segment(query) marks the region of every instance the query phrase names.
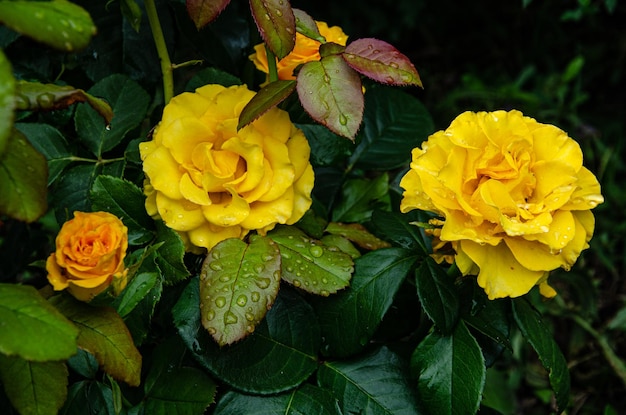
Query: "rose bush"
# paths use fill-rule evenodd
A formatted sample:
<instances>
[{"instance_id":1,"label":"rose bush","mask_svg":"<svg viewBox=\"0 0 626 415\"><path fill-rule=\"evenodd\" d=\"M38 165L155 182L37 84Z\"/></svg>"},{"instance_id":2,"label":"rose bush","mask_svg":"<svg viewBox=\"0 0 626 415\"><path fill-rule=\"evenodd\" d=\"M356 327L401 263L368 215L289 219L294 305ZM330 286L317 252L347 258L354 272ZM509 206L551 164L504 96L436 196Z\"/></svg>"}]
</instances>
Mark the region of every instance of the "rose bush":
<instances>
[{"instance_id":1,"label":"rose bush","mask_svg":"<svg viewBox=\"0 0 626 415\"><path fill-rule=\"evenodd\" d=\"M165 107L162 119L155 131L152 140L139 144L145 175L146 209L151 216L162 219L167 226L177 231L186 242L188 249L213 247L219 242L228 238L243 238L251 229L263 233L271 229L277 224L292 224L301 218L311 204L310 195L314 180L313 169L309 162L310 148L304 134L292 124L287 113L274 107L252 123L237 131L239 113L255 94L243 86L224 87L220 85L207 85L191 93L184 93L176 97Z\"/></svg>"},{"instance_id":2,"label":"rose bush","mask_svg":"<svg viewBox=\"0 0 626 415\"><path fill-rule=\"evenodd\" d=\"M124 267L124 261L128 245L127 229L119 218L107 212L74 212L74 218L64 223L56 238L56 251L47 258L46 267L48 280L55 290L62 290L66 289L76 298L83 301L88 301L103 291L113 283L117 290L122 290L126 284L126 273Z\"/></svg>"},{"instance_id":3,"label":"rose bush","mask_svg":"<svg viewBox=\"0 0 626 415\"><path fill-rule=\"evenodd\" d=\"M522 296L537 284L543 296L553 296L556 292L547 284L548 272L560 267L567 270L574 264L582 250L586 249L594 229L594 217L590 210L603 201L598 180L583 164L582 152L578 144L563 131L554 126L542 124L518 111L466 112L458 116L445 131L435 132L421 147L413 150L411 168L399 184L404 190L401 208L403 212L418 209L434 212L443 218L443 224L436 236L443 242L450 242L456 253L456 262L462 274L478 274L478 283L491 298Z\"/></svg>"},{"instance_id":4,"label":"rose bush","mask_svg":"<svg viewBox=\"0 0 626 415\"><path fill-rule=\"evenodd\" d=\"M299 33L296 33L295 47L286 57L277 62L278 79L285 80L291 80L295 79L294 71L298 65L313 61L319 60L320 56L319 52L320 42L305 36ZM347 41L348 37L340 27L336 26L329 27L326 22L316 21L317 27L321 35L325 38L327 42L333 42L345 46ZM269 73L267 57L264 43L254 46L255 53L249 57L259 71Z\"/></svg>"}]
</instances>

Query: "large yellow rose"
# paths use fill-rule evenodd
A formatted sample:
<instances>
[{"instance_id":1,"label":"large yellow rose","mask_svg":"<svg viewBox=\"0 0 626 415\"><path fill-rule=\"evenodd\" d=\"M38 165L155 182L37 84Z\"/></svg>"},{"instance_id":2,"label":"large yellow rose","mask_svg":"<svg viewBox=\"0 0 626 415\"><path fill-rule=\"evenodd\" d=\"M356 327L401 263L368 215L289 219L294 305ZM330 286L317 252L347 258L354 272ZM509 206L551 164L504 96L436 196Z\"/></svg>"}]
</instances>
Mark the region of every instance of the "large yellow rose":
<instances>
[{"instance_id":1,"label":"large yellow rose","mask_svg":"<svg viewBox=\"0 0 626 415\"><path fill-rule=\"evenodd\" d=\"M64 223L56 238L56 252L49 256L46 263L46 267L48 274L48 280L55 290L62 290L66 289L76 298L83 301L88 301L103 291L113 283L117 290L123 289L126 284L126 272L124 268L124 260L128 246L127 229L118 217L106 212L94 212L90 213L74 212L74 218Z\"/></svg>"},{"instance_id":2,"label":"large yellow rose","mask_svg":"<svg viewBox=\"0 0 626 415\"><path fill-rule=\"evenodd\" d=\"M295 79L294 70L297 66L308 62L321 60L319 52L320 42L314 40L297 32L294 49L284 58L277 63L278 78L282 80L291 80ZM345 46L348 38L341 28L337 26L328 27L327 23L315 21L321 35L325 38L327 42L332 42ZM259 44L254 47L255 53L249 56L250 60L254 63L257 69L265 73L269 73L267 57L264 44Z\"/></svg>"},{"instance_id":3,"label":"large yellow rose","mask_svg":"<svg viewBox=\"0 0 626 415\"><path fill-rule=\"evenodd\" d=\"M164 110L162 119L155 131L152 140L139 144L146 180L144 190L147 196L146 209L151 216L162 219L167 226L177 231L185 240L188 249L198 251L194 246L209 249L226 238L242 238L251 230L258 230L262 235L277 224L292 224L301 218L311 204L310 195L314 180L313 169L309 162L310 148L304 134L292 124L287 113L277 108L273 108L237 132L238 118L242 109L255 94L243 86L224 87L219 85L208 85L198 89L193 93L184 93L173 98Z\"/></svg>"},{"instance_id":4,"label":"large yellow rose","mask_svg":"<svg viewBox=\"0 0 626 415\"><path fill-rule=\"evenodd\" d=\"M552 125L542 124L516 110L474 113L466 112L458 116L445 131L436 132L420 147L413 150L411 168L399 184L404 190L401 208L403 212L418 209L435 212L444 219L438 238L451 243L456 252L456 263L463 274L478 274L478 283L491 298L522 296L537 284L544 296L551 297L557 293L547 284L548 272L560 267L568 270L574 264L582 250L586 249L594 229L594 217L590 210L603 202L599 183L593 174L583 166L583 156L579 145L563 131Z\"/></svg>"}]
</instances>

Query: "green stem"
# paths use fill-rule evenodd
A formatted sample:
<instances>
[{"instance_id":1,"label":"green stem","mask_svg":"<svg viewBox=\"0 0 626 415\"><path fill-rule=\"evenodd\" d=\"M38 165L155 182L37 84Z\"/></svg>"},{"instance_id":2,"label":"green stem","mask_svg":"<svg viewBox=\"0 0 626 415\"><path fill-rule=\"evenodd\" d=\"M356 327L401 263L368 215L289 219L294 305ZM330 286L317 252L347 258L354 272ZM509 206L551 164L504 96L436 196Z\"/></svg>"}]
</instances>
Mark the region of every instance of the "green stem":
<instances>
[{"instance_id":1,"label":"green stem","mask_svg":"<svg viewBox=\"0 0 626 415\"><path fill-rule=\"evenodd\" d=\"M607 338L596 330L585 320L581 317L573 313L570 317L582 328L588 332L594 338L601 349L605 358L614 371L622 381L626 387L626 364L614 352Z\"/></svg>"},{"instance_id":2,"label":"green stem","mask_svg":"<svg viewBox=\"0 0 626 415\"><path fill-rule=\"evenodd\" d=\"M273 82L278 80L278 74L277 70L276 57L274 54L266 44L265 47L268 65L269 82Z\"/></svg>"},{"instance_id":3,"label":"green stem","mask_svg":"<svg viewBox=\"0 0 626 415\"><path fill-rule=\"evenodd\" d=\"M163 79L164 97L164 103L167 105L173 96L174 89L173 80L173 70L169 55L156 9L154 0L145 0L144 3L156 48L160 60Z\"/></svg>"}]
</instances>

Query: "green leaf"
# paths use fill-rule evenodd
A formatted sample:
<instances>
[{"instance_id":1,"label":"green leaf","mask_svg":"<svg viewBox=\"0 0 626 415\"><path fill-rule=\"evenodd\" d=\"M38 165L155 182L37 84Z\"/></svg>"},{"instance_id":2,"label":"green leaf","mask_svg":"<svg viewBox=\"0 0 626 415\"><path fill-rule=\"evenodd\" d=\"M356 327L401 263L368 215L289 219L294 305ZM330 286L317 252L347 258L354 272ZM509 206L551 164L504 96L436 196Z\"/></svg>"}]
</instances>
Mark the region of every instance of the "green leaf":
<instances>
[{"instance_id":1,"label":"green leaf","mask_svg":"<svg viewBox=\"0 0 626 415\"><path fill-rule=\"evenodd\" d=\"M62 313L79 327L80 331L77 341L80 348L90 352L95 356L104 371L114 378L125 382L132 386L136 386L140 384L141 366L142 358L135 346L131 336L124 322L114 309L107 307L94 307L73 299L68 296L61 295L51 298L52 302Z\"/></svg>"},{"instance_id":2,"label":"green leaf","mask_svg":"<svg viewBox=\"0 0 626 415\"><path fill-rule=\"evenodd\" d=\"M5 214L15 219L27 222L33 222L43 215L47 209L47 163L45 157L41 154L31 145L23 134L14 128L6 144L4 152L0 157L0 205L0 214Z\"/></svg>"},{"instance_id":3,"label":"green leaf","mask_svg":"<svg viewBox=\"0 0 626 415\"><path fill-rule=\"evenodd\" d=\"M216 341L222 346L234 343L251 334L273 304L279 289L281 260L278 246L270 238L259 237L252 238L249 245L238 239L233 238L224 240L211 249L202 266L200 277L200 306L202 310L202 324Z\"/></svg>"},{"instance_id":4,"label":"green leaf","mask_svg":"<svg viewBox=\"0 0 626 415\"><path fill-rule=\"evenodd\" d=\"M347 239L342 236L330 234L324 236L319 240L326 245L336 247L343 252L347 254L353 259L355 259L361 256L361 252Z\"/></svg>"},{"instance_id":5,"label":"green leaf","mask_svg":"<svg viewBox=\"0 0 626 415\"><path fill-rule=\"evenodd\" d=\"M1 157L5 149L10 136L11 137L14 118L15 100L14 101L15 87L15 80L13 76L11 65L2 50L0 50L0 157Z\"/></svg>"},{"instance_id":6,"label":"green leaf","mask_svg":"<svg viewBox=\"0 0 626 415\"><path fill-rule=\"evenodd\" d=\"M418 218L423 212L415 210L405 214L397 212L393 212L381 210L374 210L371 218L372 226L375 232L386 240L391 242L400 247L408 249L414 249L418 251L422 254L426 254L429 250L419 227L411 223L417 221L425 221Z\"/></svg>"},{"instance_id":7,"label":"green leaf","mask_svg":"<svg viewBox=\"0 0 626 415\"><path fill-rule=\"evenodd\" d=\"M0 1L0 22L14 30L56 49L71 52L85 48L96 33L96 28L90 16L82 7L65 0L43 1L36 1L19 0L15 1Z\"/></svg>"},{"instance_id":8,"label":"green leaf","mask_svg":"<svg viewBox=\"0 0 626 415\"><path fill-rule=\"evenodd\" d=\"M94 356L90 353L86 351L81 349L77 349L77 353L73 356L68 359L67 363L70 369L75 372L86 378L90 379L94 379L98 373L99 368L98 363Z\"/></svg>"},{"instance_id":9,"label":"green leaf","mask_svg":"<svg viewBox=\"0 0 626 415\"><path fill-rule=\"evenodd\" d=\"M230 2L230 0L186 0L187 13L194 23L197 29L199 30L218 17L218 16Z\"/></svg>"},{"instance_id":10,"label":"green leaf","mask_svg":"<svg viewBox=\"0 0 626 415\"><path fill-rule=\"evenodd\" d=\"M264 42L279 60L285 57L293 50L295 43L295 35L296 31L295 18L289 1L277 0L250 0L250 7L255 21Z\"/></svg>"},{"instance_id":11,"label":"green leaf","mask_svg":"<svg viewBox=\"0 0 626 415\"><path fill-rule=\"evenodd\" d=\"M537 353L542 364L548 372L551 386L555 394L557 406L561 411L565 410L569 401L570 395L570 376L566 360L563 355L553 337L553 335L549 329L543 322L541 316L530 304L525 298L517 298L512 301L514 318L523 335Z\"/></svg>"},{"instance_id":12,"label":"green leaf","mask_svg":"<svg viewBox=\"0 0 626 415\"><path fill-rule=\"evenodd\" d=\"M78 211L86 212L91 211L91 206L89 196L90 189L95 178L101 171L100 167L95 163L90 163L73 166L67 169L57 182L54 192L51 193L52 199L52 205L55 206L55 214L58 222L61 224L73 216L73 212Z\"/></svg>"},{"instance_id":13,"label":"green leaf","mask_svg":"<svg viewBox=\"0 0 626 415\"><path fill-rule=\"evenodd\" d=\"M323 348L324 354L341 357L351 355L360 350L367 344L391 305L395 296L409 272L419 258L410 251L398 248L386 248L370 252L355 260L356 269L350 286L347 290L336 295L316 302L315 306L325 343Z\"/></svg>"},{"instance_id":14,"label":"green leaf","mask_svg":"<svg viewBox=\"0 0 626 415\"><path fill-rule=\"evenodd\" d=\"M78 334L78 329L47 301L31 286L11 284L0 284L0 320L2 324L2 334L0 338L0 353L7 355L17 355L26 360L35 361L64 360L76 353L76 341Z\"/></svg>"},{"instance_id":15,"label":"green leaf","mask_svg":"<svg viewBox=\"0 0 626 415\"><path fill-rule=\"evenodd\" d=\"M188 278L190 274L184 262L185 246L180 236L173 230L169 228L161 221L156 221L157 234L154 244L162 243L158 249L155 261L164 279L165 285L173 285Z\"/></svg>"},{"instance_id":16,"label":"green leaf","mask_svg":"<svg viewBox=\"0 0 626 415\"><path fill-rule=\"evenodd\" d=\"M434 323L437 328L444 334L450 334L454 329L459 317L459 300L458 293L453 280L444 270L441 266L434 261L431 257L426 256L416 271L416 281L417 291L422 307L428 316Z\"/></svg>"},{"instance_id":17,"label":"green leaf","mask_svg":"<svg viewBox=\"0 0 626 415\"><path fill-rule=\"evenodd\" d=\"M510 341L510 325L509 318L510 312L509 303L509 299L497 299L495 300L487 300L477 312L471 314L467 314L463 316L465 322L492 340L501 345L510 349L512 348Z\"/></svg>"},{"instance_id":18,"label":"green leaf","mask_svg":"<svg viewBox=\"0 0 626 415\"><path fill-rule=\"evenodd\" d=\"M94 211L105 211L113 214L121 219L128 229L128 242L132 245L141 245L151 240L154 236L150 229L154 227L154 222L146 212L145 207L145 197L142 191L134 184L126 180L110 176L100 175L95 179L90 191L91 206Z\"/></svg>"},{"instance_id":19,"label":"green leaf","mask_svg":"<svg viewBox=\"0 0 626 415\"><path fill-rule=\"evenodd\" d=\"M48 185L52 184L61 174L66 167L72 163L74 157L64 136L55 128L47 124L31 123L18 123L14 126L25 135L36 150L42 154L47 159L48 169Z\"/></svg>"},{"instance_id":20,"label":"green leaf","mask_svg":"<svg viewBox=\"0 0 626 415\"><path fill-rule=\"evenodd\" d=\"M299 296L286 287L281 289L272 308L253 333L242 341L229 346L220 347L211 338L205 329L201 327L199 283L195 277L190 282L172 310L175 325L185 344L197 361L222 381L241 391L262 394L276 393L292 389L306 380L317 367L317 351L320 345L320 332L312 308Z\"/></svg>"},{"instance_id":21,"label":"green leaf","mask_svg":"<svg viewBox=\"0 0 626 415\"><path fill-rule=\"evenodd\" d=\"M177 367L163 372L149 390L146 390L145 403L145 414L168 414L189 415L202 414L213 401L216 390L216 385L206 373L199 369L191 367Z\"/></svg>"},{"instance_id":22,"label":"green leaf","mask_svg":"<svg viewBox=\"0 0 626 415\"><path fill-rule=\"evenodd\" d=\"M65 404L60 412L60 415L90 414L91 415L117 415L114 410L113 399L113 394L111 388L103 383L90 380L75 382L70 386Z\"/></svg>"},{"instance_id":23,"label":"green leaf","mask_svg":"<svg viewBox=\"0 0 626 415\"><path fill-rule=\"evenodd\" d=\"M120 8L123 15L128 22L135 31L135 32L139 32L141 24L142 10L135 0L120 0Z\"/></svg>"},{"instance_id":24,"label":"green leaf","mask_svg":"<svg viewBox=\"0 0 626 415\"><path fill-rule=\"evenodd\" d=\"M227 392L218 402L214 410L214 415L251 414L267 414L306 415L316 414L321 415L342 415L333 396L330 391L318 387L310 384L303 384L302 386L287 393L269 396L262 396L246 395L231 391Z\"/></svg>"},{"instance_id":25,"label":"green leaf","mask_svg":"<svg viewBox=\"0 0 626 415\"><path fill-rule=\"evenodd\" d=\"M95 155L99 157L105 152L110 150L120 143L127 133L138 126L145 116L150 97L136 82L124 75L114 74L103 79L88 90L89 94L102 98L108 101L113 110L114 116L110 124L106 123L99 114L89 106L79 104L75 116L75 127L80 139L89 149Z\"/></svg>"},{"instance_id":26,"label":"green leaf","mask_svg":"<svg viewBox=\"0 0 626 415\"><path fill-rule=\"evenodd\" d=\"M361 223L369 220L374 209L383 207L387 204L385 200L388 196L389 191L388 174L385 173L373 179L352 179L345 182L342 188L340 199L332 213L332 222L357 222Z\"/></svg>"},{"instance_id":27,"label":"green leaf","mask_svg":"<svg viewBox=\"0 0 626 415\"><path fill-rule=\"evenodd\" d=\"M281 271L282 279L299 288L311 293L326 296L336 292L348 286L353 270L353 262L351 257L334 246L326 246L320 241L310 238L297 228L288 226L281 226L268 233L268 237L278 244L282 261Z\"/></svg>"},{"instance_id":28,"label":"green leaf","mask_svg":"<svg viewBox=\"0 0 626 415\"><path fill-rule=\"evenodd\" d=\"M32 362L16 357L10 357L0 354L0 380L11 403L22 415L56 415L67 397L68 371L66 363L56 361L46 362Z\"/></svg>"},{"instance_id":29,"label":"green leaf","mask_svg":"<svg viewBox=\"0 0 626 415\"><path fill-rule=\"evenodd\" d=\"M192 92L198 88L210 84L218 84L227 87L235 85L242 85L242 80L233 75L215 68L211 67L209 68L205 68L199 71L190 79L185 88L185 91Z\"/></svg>"},{"instance_id":30,"label":"green leaf","mask_svg":"<svg viewBox=\"0 0 626 415\"><path fill-rule=\"evenodd\" d=\"M317 377L319 386L331 390L338 400L341 411L346 414L381 415L415 415L420 413L417 408L417 401L412 391L404 372L405 363L394 353L384 347L363 357L347 361L329 361L320 366Z\"/></svg>"},{"instance_id":31,"label":"green leaf","mask_svg":"<svg viewBox=\"0 0 626 415\"><path fill-rule=\"evenodd\" d=\"M486 376L486 369L480 347L463 322L459 321L453 333L447 336L442 335L436 331L431 332L416 348L411 359L411 368L414 374L419 375L418 386L418 391L420 399L428 413L463 415L475 414L478 409Z\"/></svg>"},{"instance_id":32,"label":"green leaf","mask_svg":"<svg viewBox=\"0 0 626 415\"><path fill-rule=\"evenodd\" d=\"M347 224L332 222L330 222L325 231L331 234L339 235L355 243L362 248L370 250L385 248L390 246L390 244L378 238L372 234L362 225L358 223Z\"/></svg>"},{"instance_id":33,"label":"green leaf","mask_svg":"<svg viewBox=\"0 0 626 415\"><path fill-rule=\"evenodd\" d=\"M320 123L336 134L354 140L363 117L364 101L361 82L359 75L347 65L340 55L329 55L318 61L304 63L297 76L297 90L300 101L304 109L315 121Z\"/></svg>"},{"instance_id":34,"label":"green leaf","mask_svg":"<svg viewBox=\"0 0 626 415\"><path fill-rule=\"evenodd\" d=\"M289 96L296 89L296 82L292 80L278 80L268 84L260 89L248 103L243 108L239 117L239 121L237 126L237 130L241 129L261 116L266 112L279 104Z\"/></svg>"},{"instance_id":35,"label":"green leaf","mask_svg":"<svg viewBox=\"0 0 626 415\"><path fill-rule=\"evenodd\" d=\"M358 144L349 161L350 165L370 170L389 170L408 165L411 160L411 150L421 144L435 129L434 122L425 106L413 96L396 88L373 85L365 95L365 112L362 127L357 137Z\"/></svg>"},{"instance_id":36,"label":"green leaf","mask_svg":"<svg viewBox=\"0 0 626 415\"><path fill-rule=\"evenodd\" d=\"M123 318L127 316L137 305L140 301L144 299L149 292L156 284L158 277L158 273L139 273L134 276L123 291L121 295L116 299L116 308L119 315Z\"/></svg>"},{"instance_id":37,"label":"green leaf","mask_svg":"<svg viewBox=\"0 0 626 415\"><path fill-rule=\"evenodd\" d=\"M53 110L64 109L77 102L86 102L105 120L107 125L111 122L113 115L112 109L106 101L95 97L81 90L68 85L43 84L36 82L18 81L16 85L16 95L17 109L24 110Z\"/></svg>"},{"instance_id":38,"label":"green leaf","mask_svg":"<svg viewBox=\"0 0 626 415\"><path fill-rule=\"evenodd\" d=\"M422 83L418 73L414 66L406 56L401 53L393 46L383 41L372 38L363 38L354 41L347 45L343 56L349 66L358 72L380 83L397 86L403 86L412 85L421 87Z\"/></svg>"},{"instance_id":39,"label":"green leaf","mask_svg":"<svg viewBox=\"0 0 626 415\"><path fill-rule=\"evenodd\" d=\"M303 131L311 148L310 161L313 166L328 166L340 164L346 158L351 154L351 150L354 148L354 144L329 130L324 126L317 124L296 124L297 127Z\"/></svg>"},{"instance_id":40,"label":"green leaf","mask_svg":"<svg viewBox=\"0 0 626 415\"><path fill-rule=\"evenodd\" d=\"M160 301L163 291L163 278L158 278L155 284L139 303L125 316L124 321L133 338L133 342L139 346L145 341L151 329L156 306Z\"/></svg>"}]
</instances>

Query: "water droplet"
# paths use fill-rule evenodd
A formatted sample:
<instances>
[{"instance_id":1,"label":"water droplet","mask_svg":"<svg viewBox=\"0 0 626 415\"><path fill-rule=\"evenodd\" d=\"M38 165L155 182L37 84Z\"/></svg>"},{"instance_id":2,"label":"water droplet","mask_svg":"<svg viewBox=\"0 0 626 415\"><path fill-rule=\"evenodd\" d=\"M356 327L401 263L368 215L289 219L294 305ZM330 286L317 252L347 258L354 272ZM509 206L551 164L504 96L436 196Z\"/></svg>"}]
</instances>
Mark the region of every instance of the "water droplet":
<instances>
[{"instance_id":1,"label":"water droplet","mask_svg":"<svg viewBox=\"0 0 626 415\"><path fill-rule=\"evenodd\" d=\"M220 251L216 250L215 250L213 251L212 252L212 256L214 259L218 259L222 256L221 255Z\"/></svg>"},{"instance_id":2,"label":"water droplet","mask_svg":"<svg viewBox=\"0 0 626 415\"><path fill-rule=\"evenodd\" d=\"M255 291L251 293L251 300L254 302L258 302L260 299L260 293Z\"/></svg>"},{"instance_id":3,"label":"water droplet","mask_svg":"<svg viewBox=\"0 0 626 415\"><path fill-rule=\"evenodd\" d=\"M301 282L298 280L294 279L292 284L296 287L300 287L301 286Z\"/></svg>"},{"instance_id":4,"label":"water droplet","mask_svg":"<svg viewBox=\"0 0 626 415\"><path fill-rule=\"evenodd\" d=\"M272 274L274 278L276 281L280 280L281 276L281 272L278 270L277 270Z\"/></svg>"},{"instance_id":5,"label":"water droplet","mask_svg":"<svg viewBox=\"0 0 626 415\"><path fill-rule=\"evenodd\" d=\"M244 295L243 294L239 296L236 301L237 304L242 307L246 305L248 300L248 298Z\"/></svg>"},{"instance_id":6,"label":"water droplet","mask_svg":"<svg viewBox=\"0 0 626 415\"><path fill-rule=\"evenodd\" d=\"M322 256L323 254L323 249L319 246L312 246L309 250L310 253L313 257L318 258Z\"/></svg>"},{"instance_id":7,"label":"water droplet","mask_svg":"<svg viewBox=\"0 0 626 415\"><path fill-rule=\"evenodd\" d=\"M291 254L287 252L283 253L281 251L281 254L282 258L287 259L287 260L291 258Z\"/></svg>"},{"instance_id":8,"label":"water droplet","mask_svg":"<svg viewBox=\"0 0 626 415\"><path fill-rule=\"evenodd\" d=\"M348 121L346 116L344 114L340 114L339 119L340 124L346 126Z\"/></svg>"},{"instance_id":9,"label":"water droplet","mask_svg":"<svg viewBox=\"0 0 626 415\"><path fill-rule=\"evenodd\" d=\"M213 327L209 327L207 330L209 334L213 335L216 334L217 330Z\"/></svg>"},{"instance_id":10,"label":"water droplet","mask_svg":"<svg viewBox=\"0 0 626 415\"><path fill-rule=\"evenodd\" d=\"M253 320L254 322L254 315L251 313L247 312L246 314L245 312L245 316L247 320L252 322Z\"/></svg>"},{"instance_id":11,"label":"water droplet","mask_svg":"<svg viewBox=\"0 0 626 415\"><path fill-rule=\"evenodd\" d=\"M372 50L373 49L373 45L369 44L371 45L368 45L368 49Z\"/></svg>"},{"instance_id":12,"label":"water droplet","mask_svg":"<svg viewBox=\"0 0 626 415\"><path fill-rule=\"evenodd\" d=\"M215 314L213 310L210 310L206 315L206 317L207 321L211 321L215 318Z\"/></svg>"},{"instance_id":13,"label":"water droplet","mask_svg":"<svg viewBox=\"0 0 626 415\"><path fill-rule=\"evenodd\" d=\"M286 269L287 272L292 273L294 272L294 268L290 266L287 266Z\"/></svg>"},{"instance_id":14,"label":"water droplet","mask_svg":"<svg viewBox=\"0 0 626 415\"><path fill-rule=\"evenodd\" d=\"M328 279L324 277L323 279L322 277L322 282L323 284L327 284L328 283Z\"/></svg>"},{"instance_id":15,"label":"water droplet","mask_svg":"<svg viewBox=\"0 0 626 415\"><path fill-rule=\"evenodd\" d=\"M271 280L268 278L261 278L257 280L254 281L259 288L264 289L268 288L271 283Z\"/></svg>"},{"instance_id":16,"label":"water droplet","mask_svg":"<svg viewBox=\"0 0 626 415\"><path fill-rule=\"evenodd\" d=\"M264 18L268 21L272 20L271 19L270 15L266 13L264 16Z\"/></svg>"},{"instance_id":17,"label":"water droplet","mask_svg":"<svg viewBox=\"0 0 626 415\"><path fill-rule=\"evenodd\" d=\"M220 296L215 299L215 303L217 307L222 308L225 306L226 302L225 298Z\"/></svg>"},{"instance_id":18,"label":"water droplet","mask_svg":"<svg viewBox=\"0 0 626 415\"><path fill-rule=\"evenodd\" d=\"M330 78L329 76L325 74L323 77L323 79L326 83L330 83Z\"/></svg>"},{"instance_id":19,"label":"water droplet","mask_svg":"<svg viewBox=\"0 0 626 415\"><path fill-rule=\"evenodd\" d=\"M107 131L110 131L111 129L111 125L109 124L108 123L105 127L106 132Z\"/></svg>"},{"instance_id":20,"label":"water droplet","mask_svg":"<svg viewBox=\"0 0 626 415\"><path fill-rule=\"evenodd\" d=\"M376 49L377 50L374 50L373 49L372 54L376 54L380 53L380 51Z\"/></svg>"},{"instance_id":21,"label":"water droplet","mask_svg":"<svg viewBox=\"0 0 626 415\"><path fill-rule=\"evenodd\" d=\"M292 33L293 35L293 31L290 27L286 27L285 30L287 33L291 35Z\"/></svg>"},{"instance_id":22,"label":"water droplet","mask_svg":"<svg viewBox=\"0 0 626 415\"><path fill-rule=\"evenodd\" d=\"M225 313L225 315L224 320L225 324L235 324L238 322L238 318L233 312L229 311Z\"/></svg>"},{"instance_id":23,"label":"water droplet","mask_svg":"<svg viewBox=\"0 0 626 415\"><path fill-rule=\"evenodd\" d=\"M255 329L255 327L251 325L247 325L246 329L249 333L253 333Z\"/></svg>"},{"instance_id":24,"label":"water droplet","mask_svg":"<svg viewBox=\"0 0 626 415\"><path fill-rule=\"evenodd\" d=\"M219 278L220 281L223 282L228 282L230 280L230 276L228 275L221 275Z\"/></svg>"},{"instance_id":25,"label":"water droplet","mask_svg":"<svg viewBox=\"0 0 626 415\"><path fill-rule=\"evenodd\" d=\"M210 268L215 271L221 271L223 269L221 265L217 262L213 261L214 262L210 262L209 265Z\"/></svg>"},{"instance_id":26,"label":"water droplet","mask_svg":"<svg viewBox=\"0 0 626 415\"><path fill-rule=\"evenodd\" d=\"M386 82L390 84L394 83L395 81L393 77L389 76L388 75L385 79Z\"/></svg>"},{"instance_id":27,"label":"water droplet","mask_svg":"<svg viewBox=\"0 0 626 415\"><path fill-rule=\"evenodd\" d=\"M261 264L255 264L254 266L254 270L258 273L260 273L264 270L264 266Z\"/></svg>"},{"instance_id":28,"label":"water droplet","mask_svg":"<svg viewBox=\"0 0 626 415\"><path fill-rule=\"evenodd\" d=\"M268 261L270 261L274 259L274 257L275 256L267 254L269 255L265 255L262 259L267 262Z\"/></svg>"},{"instance_id":29,"label":"water droplet","mask_svg":"<svg viewBox=\"0 0 626 415\"><path fill-rule=\"evenodd\" d=\"M278 17L282 17L283 15L282 11L278 9L277 10L276 8L275 13Z\"/></svg>"},{"instance_id":30,"label":"water droplet","mask_svg":"<svg viewBox=\"0 0 626 415\"><path fill-rule=\"evenodd\" d=\"M321 290L320 293L321 296L328 297L330 293L326 290Z\"/></svg>"}]
</instances>

